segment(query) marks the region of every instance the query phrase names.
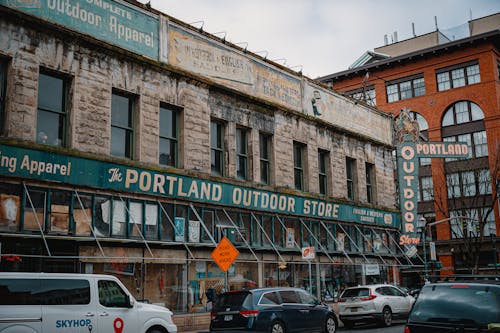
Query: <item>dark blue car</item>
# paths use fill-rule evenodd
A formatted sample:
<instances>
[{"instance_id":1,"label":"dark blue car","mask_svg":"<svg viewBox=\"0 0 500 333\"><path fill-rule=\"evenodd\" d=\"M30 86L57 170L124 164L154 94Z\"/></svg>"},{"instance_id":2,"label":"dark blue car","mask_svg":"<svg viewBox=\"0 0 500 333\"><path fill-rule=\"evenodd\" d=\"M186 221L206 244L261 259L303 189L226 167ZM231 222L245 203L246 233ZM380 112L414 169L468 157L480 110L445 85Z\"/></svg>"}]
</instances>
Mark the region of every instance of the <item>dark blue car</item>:
<instances>
[{"instance_id":1,"label":"dark blue car","mask_svg":"<svg viewBox=\"0 0 500 333\"><path fill-rule=\"evenodd\" d=\"M211 314L210 332L245 331L275 333L314 332L334 333L337 329L338 321L337 317L330 307L320 302L313 296L300 288L261 288L242 291L232 291L221 294L216 302Z\"/></svg>"}]
</instances>

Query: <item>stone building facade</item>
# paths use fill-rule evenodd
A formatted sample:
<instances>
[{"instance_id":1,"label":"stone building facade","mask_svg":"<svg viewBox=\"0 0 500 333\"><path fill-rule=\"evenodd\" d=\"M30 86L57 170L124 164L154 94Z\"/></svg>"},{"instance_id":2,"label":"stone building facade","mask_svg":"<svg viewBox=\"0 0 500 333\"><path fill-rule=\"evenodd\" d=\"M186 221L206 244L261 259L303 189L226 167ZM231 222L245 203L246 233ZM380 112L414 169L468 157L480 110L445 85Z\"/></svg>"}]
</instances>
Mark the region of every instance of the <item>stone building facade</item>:
<instances>
[{"instance_id":1,"label":"stone building facade","mask_svg":"<svg viewBox=\"0 0 500 333\"><path fill-rule=\"evenodd\" d=\"M206 291L261 286L298 285L329 301L341 286L371 281L398 281L400 267L410 263L397 243L400 220L396 209L392 145L392 118L372 107L362 106L294 72L133 1L112 1L114 7L153 24L157 56L137 51L137 47L90 32L63 16L51 16L32 8L21 2L0 1L0 126L0 240L2 247L1 270L105 273L118 275L136 297L167 306L177 313L206 313L209 309ZM231 240L241 254L226 274L214 264L210 254L223 236ZM113 14L86 2L73 0L87 20L92 16L112 19ZM310 278L301 250L306 247L315 247L314 269ZM320 117L311 111L323 101ZM175 49L182 42L192 48ZM212 55L202 60L200 54Z\"/></svg>"}]
</instances>

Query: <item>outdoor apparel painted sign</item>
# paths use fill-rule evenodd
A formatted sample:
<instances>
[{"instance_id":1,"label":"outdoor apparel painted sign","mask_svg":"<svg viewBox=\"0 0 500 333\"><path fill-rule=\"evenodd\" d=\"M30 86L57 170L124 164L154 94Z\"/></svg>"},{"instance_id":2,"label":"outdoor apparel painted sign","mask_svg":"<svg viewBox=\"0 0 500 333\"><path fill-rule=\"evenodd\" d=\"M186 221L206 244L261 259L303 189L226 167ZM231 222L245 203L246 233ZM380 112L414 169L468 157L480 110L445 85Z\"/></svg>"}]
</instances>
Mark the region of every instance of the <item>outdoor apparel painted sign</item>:
<instances>
[{"instance_id":1,"label":"outdoor apparel painted sign","mask_svg":"<svg viewBox=\"0 0 500 333\"><path fill-rule=\"evenodd\" d=\"M418 206L418 174L419 158L467 157L469 154L469 148L467 143L453 142L418 142L420 129L417 122L411 119L408 110L402 110L395 123L395 136L398 141L397 150L397 154L400 194L400 200L402 219L402 233L400 237L399 244L404 245L410 250L420 243L420 239L416 229Z\"/></svg>"},{"instance_id":2,"label":"outdoor apparel painted sign","mask_svg":"<svg viewBox=\"0 0 500 333\"><path fill-rule=\"evenodd\" d=\"M42 151L5 145L0 144L0 175L3 175L89 186L97 188L148 194L214 204L269 212L295 215L299 216L386 226L398 227L400 223L398 214L392 212L337 203L329 201L284 194L189 177L175 174L149 170L88 159L49 153Z\"/></svg>"},{"instance_id":3,"label":"outdoor apparel painted sign","mask_svg":"<svg viewBox=\"0 0 500 333\"><path fill-rule=\"evenodd\" d=\"M116 45L156 60L158 59L158 38L159 26L158 19L121 2L109 0L0 0L0 4L50 21Z\"/></svg>"}]
</instances>

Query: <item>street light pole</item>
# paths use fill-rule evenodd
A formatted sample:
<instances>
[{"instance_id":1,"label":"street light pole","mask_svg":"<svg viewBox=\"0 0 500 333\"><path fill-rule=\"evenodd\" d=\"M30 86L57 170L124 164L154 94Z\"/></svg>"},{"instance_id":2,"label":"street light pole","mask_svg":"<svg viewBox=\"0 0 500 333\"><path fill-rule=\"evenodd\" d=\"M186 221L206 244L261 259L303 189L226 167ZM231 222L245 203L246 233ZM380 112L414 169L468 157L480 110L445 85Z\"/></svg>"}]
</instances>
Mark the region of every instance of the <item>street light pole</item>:
<instances>
[{"instance_id":1,"label":"street light pole","mask_svg":"<svg viewBox=\"0 0 500 333\"><path fill-rule=\"evenodd\" d=\"M423 249L424 269L424 276L426 283L428 280L428 267L427 263L426 242L426 227L427 222L425 218L422 216L419 220L418 225L418 229L419 229L421 233Z\"/></svg>"}]
</instances>

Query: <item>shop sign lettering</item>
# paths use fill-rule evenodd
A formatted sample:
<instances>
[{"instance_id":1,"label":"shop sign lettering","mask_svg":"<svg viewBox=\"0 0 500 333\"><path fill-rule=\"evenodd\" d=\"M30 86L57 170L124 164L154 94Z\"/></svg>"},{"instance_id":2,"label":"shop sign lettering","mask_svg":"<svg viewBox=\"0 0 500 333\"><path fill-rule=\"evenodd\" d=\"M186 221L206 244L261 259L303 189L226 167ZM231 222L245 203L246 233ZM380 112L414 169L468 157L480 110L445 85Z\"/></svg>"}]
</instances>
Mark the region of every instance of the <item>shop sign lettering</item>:
<instances>
[{"instance_id":1,"label":"shop sign lettering","mask_svg":"<svg viewBox=\"0 0 500 333\"><path fill-rule=\"evenodd\" d=\"M74 185L83 185L97 188L148 194L241 208L331 220L375 224L395 227L399 226L398 213L343 204L330 201L255 189L251 188L168 173L143 169L88 159L68 156L0 144L0 175L38 179L61 182Z\"/></svg>"},{"instance_id":2,"label":"shop sign lettering","mask_svg":"<svg viewBox=\"0 0 500 333\"><path fill-rule=\"evenodd\" d=\"M0 4L68 27L74 30L88 34L134 52L158 60L158 36L159 26L157 18L112 0L88 0L84 1L76 0L0 0Z\"/></svg>"}]
</instances>

